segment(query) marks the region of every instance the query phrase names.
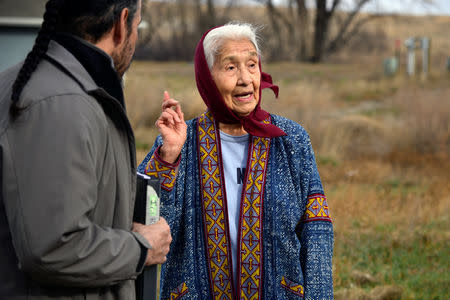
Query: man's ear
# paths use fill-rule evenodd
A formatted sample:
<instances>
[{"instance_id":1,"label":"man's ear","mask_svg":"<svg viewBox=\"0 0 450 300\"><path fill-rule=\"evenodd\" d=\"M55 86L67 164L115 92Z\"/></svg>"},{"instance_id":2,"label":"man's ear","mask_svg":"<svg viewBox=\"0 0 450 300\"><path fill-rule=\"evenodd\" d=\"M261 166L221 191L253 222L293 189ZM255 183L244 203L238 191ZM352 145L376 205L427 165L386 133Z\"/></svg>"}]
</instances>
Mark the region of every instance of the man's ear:
<instances>
[{"instance_id":1,"label":"man's ear","mask_svg":"<svg viewBox=\"0 0 450 300\"><path fill-rule=\"evenodd\" d=\"M116 47L119 46L125 41L128 34L128 28L127 23L129 15L129 11L128 8L124 8L121 12L119 20L117 20L113 27L113 40Z\"/></svg>"}]
</instances>

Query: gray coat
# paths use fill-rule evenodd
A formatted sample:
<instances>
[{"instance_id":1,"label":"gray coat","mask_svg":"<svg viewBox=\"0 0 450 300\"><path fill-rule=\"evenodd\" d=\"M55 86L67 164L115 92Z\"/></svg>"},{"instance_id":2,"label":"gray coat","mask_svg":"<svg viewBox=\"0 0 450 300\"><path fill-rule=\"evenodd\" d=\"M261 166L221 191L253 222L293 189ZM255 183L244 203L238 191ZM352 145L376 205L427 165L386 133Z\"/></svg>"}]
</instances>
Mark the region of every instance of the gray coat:
<instances>
[{"instance_id":1,"label":"gray coat","mask_svg":"<svg viewBox=\"0 0 450 300\"><path fill-rule=\"evenodd\" d=\"M27 107L15 122L10 121L8 113L11 95L11 87L18 71L18 65L0 75L0 160L1 164L0 239L0 299L135 299L134 280L143 267L138 267L142 247L149 248L148 244L141 235L130 232L134 205L136 164L134 138L129 122L124 111L118 102L95 84L92 78L72 54L55 42L51 42L46 58L40 64L23 91L20 104Z\"/></svg>"}]
</instances>

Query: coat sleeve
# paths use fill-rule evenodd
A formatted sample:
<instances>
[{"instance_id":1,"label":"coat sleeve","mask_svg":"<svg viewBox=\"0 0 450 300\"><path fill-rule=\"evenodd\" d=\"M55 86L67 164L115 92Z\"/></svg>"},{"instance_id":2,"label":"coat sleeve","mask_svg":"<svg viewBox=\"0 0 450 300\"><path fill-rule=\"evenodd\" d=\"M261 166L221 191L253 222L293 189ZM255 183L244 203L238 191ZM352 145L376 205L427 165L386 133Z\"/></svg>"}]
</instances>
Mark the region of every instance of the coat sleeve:
<instances>
[{"instance_id":1,"label":"coat sleeve","mask_svg":"<svg viewBox=\"0 0 450 300\"><path fill-rule=\"evenodd\" d=\"M333 299L332 265L333 243L333 229L327 200L324 194L313 151L309 137L305 132L305 139L303 143L303 168L302 176L305 177L305 189L306 200L304 209L305 211L297 231L301 245L301 254L300 261L303 273L304 283L304 295L305 299Z\"/></svg>"},{"instance_id":2,"label":"coat sleeve","mask_svg":"<svg viewBox=\"0 0 450 300\"><path fill-rule=\"evenodd\" d=\"M67 95L54 97L35 104L27 109L11 126L8 135L10 153L4 164L9 171L5 174L9 178L4 188L4 202L14 246L19 262L19 267L37 282L52 285L80 287L95 287L115 284L128 279L133 279L138 275L137 268L141 253L142 237L129 231L101 226L93 222L91 216L98 202L98 187L100 183L108 141L106 120L99 107L92 107L97 104L81 95Z\"/></svg>"}]
</instances>

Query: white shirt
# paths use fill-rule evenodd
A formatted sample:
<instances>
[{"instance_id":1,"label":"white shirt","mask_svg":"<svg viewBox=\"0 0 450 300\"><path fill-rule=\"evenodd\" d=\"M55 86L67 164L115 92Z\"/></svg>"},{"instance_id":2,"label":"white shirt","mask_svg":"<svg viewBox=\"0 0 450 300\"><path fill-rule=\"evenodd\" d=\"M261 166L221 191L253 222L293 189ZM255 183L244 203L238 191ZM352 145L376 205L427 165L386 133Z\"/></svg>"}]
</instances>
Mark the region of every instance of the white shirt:
<instances>
[{"instance_id":1,"label":"white shirt","mask_svg":"<svg viewBox=\"0 0 450 300\"><path fill-rule=\"evenodd\" d=\"M237 243L239 228L240 207L243 184L245 180L248 153L249 141L249 136L248 134L241 136L233 136L220 131L221 148L224 173L227 204L232 256L232 264L235 283L237 282L239 273L237 269L238 251Z\"/></svg>"}]
</instances>

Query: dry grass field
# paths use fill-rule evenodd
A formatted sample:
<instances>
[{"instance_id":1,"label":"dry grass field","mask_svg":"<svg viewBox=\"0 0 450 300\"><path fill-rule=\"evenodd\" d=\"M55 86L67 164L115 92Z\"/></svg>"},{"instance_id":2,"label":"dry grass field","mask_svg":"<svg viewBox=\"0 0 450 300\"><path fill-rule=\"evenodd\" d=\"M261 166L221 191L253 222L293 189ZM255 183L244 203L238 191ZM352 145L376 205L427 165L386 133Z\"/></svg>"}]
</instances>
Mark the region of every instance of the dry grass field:
<instances>
[{"instance_id":1,"label":"dry grass field","mask_svg":"<svg viewBox=\"0 0 450 300\"><path fill-rule=\"evenodd\" d=\"M435 42L446 46L437 47L431 72L427 79L419 77L407 78L403 67L395 77L384 77L380 57L355 59L317 65L287 62L263 64L263 70L272 74L274 80L280 87L280 96L277 100L270 92L263 92L263 107L268 111L288 117L302 124L310 133L317 161L334 222L335 236L335 248L333 264L336 299L450 299L450 206L450 74L444 68L443 57L449 42L439 32ZM196 89L192 62L161 63L136 61L127 75L126 96L129 116L135 131L138 148L138 160L142 159L153 143L157 133L153 125L158 115L164 89L181 102L187 119L196 116L206 109Z\"/></svg>"},{"instance_id":2,"label":"dry grass field","mask_svg":"<svg viewBox=\"0 0 450 300\"><path fill-rule=\"evenodd\" d=\"M357 297L401 292L401 299L448 299L450 282L449 268L450 224L449 214L450 194L450 96L449 77L435 76L426 81L407 79L400 75L391 79L383 78L379 69L358 65L313 65L285 63L281 64L268 64L266 69L280 85L280 97L276 100L268 91L263 93L264 108L272 112L286 116L302 124L310 133L315 150L319 169L332 211L335 229L334 279L337 298L343 293L340 299L364 299ZM188 119L202 112L205 108L196 90L192 63L166 63L136 62L129 72L126 85L128 108L138 143L138 160L142 159L155 139L156 132L153 126L158 114L163 91L167 90L181 102ZM379 291L380 286L392 286L386 290Z\"/></svg>"}]
</instances>

